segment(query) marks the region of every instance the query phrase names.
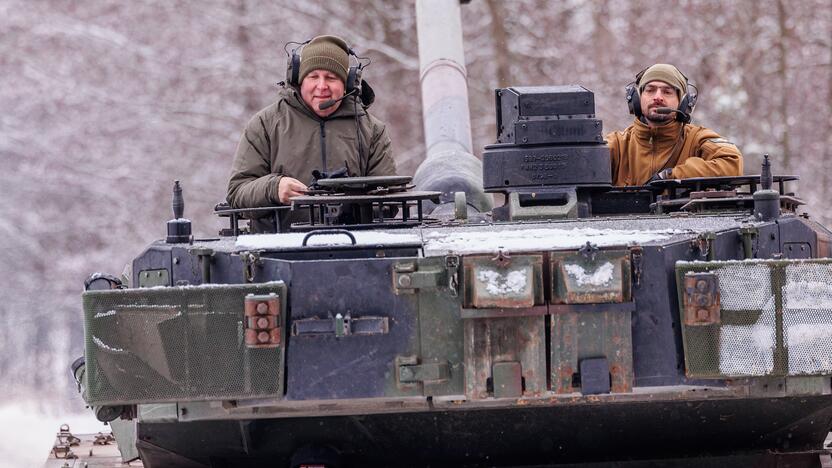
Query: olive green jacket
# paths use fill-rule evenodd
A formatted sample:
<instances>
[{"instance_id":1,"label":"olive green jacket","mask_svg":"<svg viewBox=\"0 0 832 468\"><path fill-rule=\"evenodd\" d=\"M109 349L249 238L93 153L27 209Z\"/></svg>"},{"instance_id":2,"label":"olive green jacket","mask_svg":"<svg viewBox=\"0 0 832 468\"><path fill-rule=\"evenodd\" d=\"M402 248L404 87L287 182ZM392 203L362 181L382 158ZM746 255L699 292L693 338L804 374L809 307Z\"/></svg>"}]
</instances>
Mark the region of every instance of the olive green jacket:
<instances>
[{"instance_id":1,"label":"olive green jacket","mask_svg":"<svg viewBox=\"0 0 832 468\"><path fill-rule=\"evenodd\" d=\"M392 157L391 143L385 124L367 112L365 107L353 97L345 99L334 113L325 118L318 117L303 101L297 89L287 86L279 91L277 101L254 115L245 127L236 151L227 190L227 200L233 208L248 208L279 205L277 189L280 178L286 175L295 178L308 185L312 178L312 171L333 172L347 165L350 176L373 176L396 175L396 167ZM355 119L356 109L363 148L363 156L359 165L357 132Z\"/></svg>"},{"instance_id":2,"label":"olive green jacket","mask_svg":"<svg viewBox=\"0 0 832 468\"><path fill-rule=\"evenodd\" d=\"M637 119L632 125L623 131L610 133L606 137L611 153L612 177L613 185L618 186L644 185L655 173L672 166L671 178L683 178L722 176L738 176L743 174L743 159L740 151L735 145L712 130L697 125L687 124L682 129L680 121L673 121L663 126L651 127ZM683 132L682 141L678 159L674 165L670 160L680 133Z\"/></svg>"}]
</instances>

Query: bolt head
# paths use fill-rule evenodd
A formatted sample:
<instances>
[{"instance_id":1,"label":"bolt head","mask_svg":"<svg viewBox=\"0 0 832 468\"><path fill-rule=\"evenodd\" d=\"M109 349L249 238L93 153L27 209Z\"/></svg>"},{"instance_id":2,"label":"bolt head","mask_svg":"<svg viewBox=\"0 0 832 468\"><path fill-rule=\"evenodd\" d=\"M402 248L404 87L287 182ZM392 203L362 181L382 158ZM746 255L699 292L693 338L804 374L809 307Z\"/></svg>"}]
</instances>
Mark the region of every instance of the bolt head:
<instances>
[{"instance_id":1,"label":"bolt head","mask_svg":"<svg viewBox=\"0 0 832 468\"><path fill-rule=\"evenodd\" d=\"M267 331L262 331L257 335L257 339L259 343L268 343L270 339L270 335Z\"/></svg>"},{"instance_id":2,"label":"bolt head","mask_svg":"<svg viewBox=\"0 0 832 468\"><path fill-rule=\"evenodd\" d=\"M400 287L404 287L406 288L411 286L412 284L412 277L409 275L400 275L398 278L398 283Z\"/></svg>"},{"instance_id":3,"label":"bolt head","mask_svg":"<svg viewBox=\"0 0 832 468\"><path fill-rule=\"evenodd\" d=\"M256 312L259 314L264 314L268 313L269 308L267 303L265 302L259 302L256 307Z\"/></svg>"},{"instance_id":4,"label":"bolt head","mask_svg":"<svg viewBox=\"0 0 832 468\"><path fill-rule=\"evenodd\" d=\"M264 317L262 317L257 320L257 327L261 329L267 328L269 324L269 320Z\"/></svg>"}]
</instances>

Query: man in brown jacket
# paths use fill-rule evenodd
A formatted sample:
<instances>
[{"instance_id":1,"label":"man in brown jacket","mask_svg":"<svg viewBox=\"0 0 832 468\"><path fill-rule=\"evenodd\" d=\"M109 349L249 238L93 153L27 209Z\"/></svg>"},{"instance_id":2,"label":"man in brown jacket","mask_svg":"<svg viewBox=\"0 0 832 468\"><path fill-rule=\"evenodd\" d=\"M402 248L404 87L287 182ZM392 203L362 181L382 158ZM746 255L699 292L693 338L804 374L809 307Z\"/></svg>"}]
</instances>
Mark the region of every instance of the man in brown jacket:
<instances>
[{"instance_id":1,"label":"man in brown jacket","mask_svg":"<svg viewBox=\"0 0 832 468\"><path fill-rule=\"evenodd\" d=\"M227 200L233 208L247 208L288 204L291 197L303 194L307 187L303 181L311 181L313 169L328 174L347 167L349 176L368 176L395 175L396 169L391 153L391 142L384 123L367 112L367 106L361 101L359 89L345 90L350 70L349 55L351 51L344 40L335 36L318 36L301 48L297 80L294 84L291 75L279 92L277 101L254 115L245 128L237 148L227 191ZM283 222L284 229L291 223L308 219L308 213L292 212Z\"/></svg>"},{"instance_id":2,"label":"man in brown jacket","mask_svg":"<svg viewBox=\"0 0 832 468\"><path fill-rule=\"evenodd\" d=\"M637 75L635 82L628 87L628 99L631 111L636 117L632 125L623 131L610 133L605 137L610 147L613 184L617 186L643 185L652 180L720 176L737 176L743 173L743 161L741 153L735 145L710 129L689 123L696 99L695 93L690 92L687 79L675 66L667 64L655 64Z\"/></svg>"}]
</instances>

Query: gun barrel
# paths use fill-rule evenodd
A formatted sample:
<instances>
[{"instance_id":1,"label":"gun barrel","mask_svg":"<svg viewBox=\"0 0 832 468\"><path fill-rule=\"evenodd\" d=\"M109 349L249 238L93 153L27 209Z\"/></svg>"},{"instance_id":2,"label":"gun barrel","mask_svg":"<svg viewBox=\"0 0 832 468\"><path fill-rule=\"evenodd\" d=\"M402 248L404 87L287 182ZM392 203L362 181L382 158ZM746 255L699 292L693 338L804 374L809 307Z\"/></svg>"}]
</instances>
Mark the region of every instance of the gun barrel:
<instances>
[{"instance_id":1,"label":"gun barrel","mask_svg":"<svg viewBox=\"0 0 832 468\"><path fill-rule=\"evenodd\" d=\"M413 182L418 190L433 190L442 192L441 203L453 205L455 191L464 191L470 206L481 212L489 210L492 206L491 197L485 194L482 187L482 163L472 152L472 144L465 63L462 36L460 5L458 0L418 0L416 6L423 116L427 157L416 171Z\"/></svg>"}]
</instances>

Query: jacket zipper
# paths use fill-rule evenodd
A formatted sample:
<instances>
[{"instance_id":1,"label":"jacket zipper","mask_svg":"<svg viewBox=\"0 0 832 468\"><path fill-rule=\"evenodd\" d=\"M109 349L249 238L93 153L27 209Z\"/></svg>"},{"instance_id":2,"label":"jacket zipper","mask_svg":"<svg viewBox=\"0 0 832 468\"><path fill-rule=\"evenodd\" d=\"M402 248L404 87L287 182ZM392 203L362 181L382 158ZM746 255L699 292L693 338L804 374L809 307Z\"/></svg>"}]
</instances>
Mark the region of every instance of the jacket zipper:
<instances>
[{"instance_id":1,"label":"jacket zipper","mask_svg":"<svg viewBox=\"0 0 832 468\"><path fill-rule=\"evenodd\" d=\"M325 131L325 122L321 119L320 124L321 153L322 169L320 170L324 173L328 173L327 166L326 148Z\"/></svg>"},{"instance_id":2,"label":"jacket zipper","mask_svg":"<svg viewBox=\"0 0 832 468\"><path fill-rule=\"evenodd\" d=\"M650 172L651 178L654 173L655 175L654 166L656 158L656 149L654 139L654 129L650 128L650 137L649 142L651 146L651 152L652 156L650 159Z\"/></svg>"}]
</instances>

